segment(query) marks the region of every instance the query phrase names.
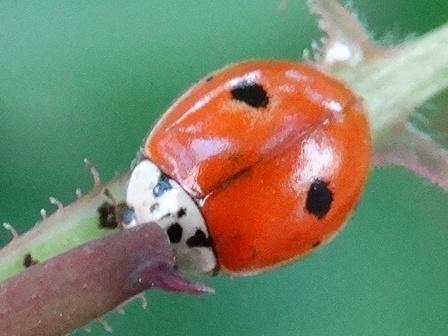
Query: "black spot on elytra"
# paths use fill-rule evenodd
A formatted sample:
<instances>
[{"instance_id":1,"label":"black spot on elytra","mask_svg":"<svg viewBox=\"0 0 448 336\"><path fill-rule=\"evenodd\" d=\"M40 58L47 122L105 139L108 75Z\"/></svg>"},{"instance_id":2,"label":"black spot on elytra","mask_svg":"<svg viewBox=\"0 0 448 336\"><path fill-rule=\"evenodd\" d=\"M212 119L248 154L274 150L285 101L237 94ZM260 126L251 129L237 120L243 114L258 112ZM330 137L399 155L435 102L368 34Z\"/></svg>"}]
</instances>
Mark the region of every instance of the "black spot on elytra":
<instances>
[{"instance_id":1,"label":"black spot on elytra","mask_svg":"<svg viewBox=\"0 0 448 336\"><path fill-rule=\"evenodd\" d=\"M213 76L209 76L204 80L207 82L211 82L209 81L213 80Z\"/></svg>"},{"instance_id":2,"label":"black spot on elytra","mask_svg":"<svg viewBox=\"0 0 448 336\"><path fill-rule=\"evenodd\" d=\"M180 224L176 223L173 223L168 227L167 232L169 239L171 243L177 243L181 241L182 237L183 230Z\"/></svg>"},{"instance_id":3,"label":"black spot on elytra","mask_svg":"<svg viewBox=\"0 0 448 336\"><path fill-rule=\"evenodd\" d=\"M184 208L180 208L177 212L177 217L180 218L186 215L186 209Z\"/></svg>"},{"instance_id":4,"label":"black spot on elytra","mask_svg":"<svg viewBox=\"0 0 448 336\"><path fill-rule=\"evenodd\" d=\"M162 173L157 184L153 189L153 194L155 197L159 197L160 196L168 190L172 189L172 187L169 181L169 177L166 175Z\"/></svg>"},{"instance_id":5,"label":"black spot on elytra","mask_svg":"<svg viewBox=\"0 0 448 336\"><path fill-rule=\"evenodd\" d=\"M265 107L269 104L269 99L266 92L262 86L256 83L246 81L242 81L234 87L231 91L232 98L243 102L255 108Z\"/></svg>"},{"instance_id":6,"label":"black spot on elytra","mask_svg":"<svg viewBox=\"0 0 448 336\"><path fill-rule=\"evenodd\" d=\"M328 182L323 181L319 179L312 182L308 191L306 202L306 210L310 213L317 217L318 219L322 219L326 215L330 209L333 199L333 195L332 191L328 188Z\"/></svg>"},{"instance_id":7,"label":"black spot on elytra","mask_svg":"<svg viewBox=\"0 0 448 336\"><path fill-rule=\"evenodd\" d=\"M314 248L318 247L321 243L321 241L319 240L315 242L312 246L312 248Z\"/></svg>"},{"instance_id":8,"label":"black spot on elytra","mask_svg":"<svg viewBox=\"0 0 448 336\"><path fill-rule=\"evenodd\" d=\"M26 253L24 257L23 262L24 267L28 268L29 267L38 263L38 260L34 259L30 253Z\"/></svg>"},{"instance_id":9,"label":"black spot on elytra","mask_svg":"<svg viewBox=\"0 0 448 336\"><path fill-rule=\"evenodd\" d=\"M210 247L211 245L210 239L206 237L205 233L201 230L200 229L196 230L195 235L187 239L186 244L190 247Z\"/></svg>"}]
</instances>

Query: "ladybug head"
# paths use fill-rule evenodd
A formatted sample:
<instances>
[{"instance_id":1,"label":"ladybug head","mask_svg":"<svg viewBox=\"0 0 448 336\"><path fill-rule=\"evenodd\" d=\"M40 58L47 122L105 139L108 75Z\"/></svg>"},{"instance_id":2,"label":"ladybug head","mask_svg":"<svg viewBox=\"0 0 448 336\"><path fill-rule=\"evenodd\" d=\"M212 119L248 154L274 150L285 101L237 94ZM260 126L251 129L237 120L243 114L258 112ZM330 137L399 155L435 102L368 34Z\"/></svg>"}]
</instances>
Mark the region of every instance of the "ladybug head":
<instances>
[{"instance_id":1,"label":"ladybug head","mask_svg":"<svg viewBox=\"0 0 448 336\"><path fill-rule=\"evenodd\" d=\"M155 164L148 160L143 160L133 170L128 186L126 200L127 204L134 209L136 221L132 222L130 226L151 222L155 222L166 231L168 238L172 244L176 260L176 265L180 271L203 273L214 273L216 266L216 261L205 222L195 202L177 183L162 172Z\"/></svg>"}]
</instances>

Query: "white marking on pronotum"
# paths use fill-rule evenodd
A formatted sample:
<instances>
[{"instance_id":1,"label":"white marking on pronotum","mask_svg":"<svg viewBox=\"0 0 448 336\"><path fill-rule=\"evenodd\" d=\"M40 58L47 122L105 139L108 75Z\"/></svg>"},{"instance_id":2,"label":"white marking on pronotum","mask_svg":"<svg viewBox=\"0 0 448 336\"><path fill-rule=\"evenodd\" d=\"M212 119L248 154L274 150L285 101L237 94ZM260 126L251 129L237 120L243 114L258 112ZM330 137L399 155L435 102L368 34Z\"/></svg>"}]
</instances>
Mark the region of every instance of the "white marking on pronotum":
<instances>
[{"instance_id":1,"label":"white marking on pronotum","mask_svg":"<svg viewBox=\"0 0 448 336\"><path fill-rule=\"evenodd\" d=\"M93 165L86 157L84 160L84 163L89 170L91 174L93 181L94 185L94 189L100 187L101 183L101 180L100 175L98 171Z\"/></svg>"},{"instance_id":2,"label":"white marking on pronotum","mask_svg":"<svg viewBox=\"0 0 448 336\"><path fill-rule=\"evenodd\" d=\"M11 232L13 239L13 240L19 237L19 235L13 226L9 223L5 223L7 222L3 223L3 227L7 230Z\"/></svg>"},{"instance_id":3,"label":"white marking on pronotum","mask_svg":"<svg viewBox=\"0 0 448 336\"><path fill-rule=\"evenodd\" d=\"M57 207L57 210L62 210L64 207L61 201L60 201L54 197L52 196L49 197L49 202Z\"/></svg>"},{"instance_id":4,"label":"white marking on pronotum","mask_svg":"<svg viewBox=\"0 0 448 336\"><path fill-rule=\"evenodd\" d=\"M209 239L209 235L205 221L196 203L186 191L175 181L164 175L156 165L149 160L142 160L133 170L128 185L126 195L126 203L134 209L136 220L128 227L149 222L156 222L162 229L166 230L168 236L171 240L176 260L176 265L180 271L203 273L208 273L214 270L216 266L216 258L211 246L193 246L187 242L199 232Z\"/></svg>"}]
</instances>

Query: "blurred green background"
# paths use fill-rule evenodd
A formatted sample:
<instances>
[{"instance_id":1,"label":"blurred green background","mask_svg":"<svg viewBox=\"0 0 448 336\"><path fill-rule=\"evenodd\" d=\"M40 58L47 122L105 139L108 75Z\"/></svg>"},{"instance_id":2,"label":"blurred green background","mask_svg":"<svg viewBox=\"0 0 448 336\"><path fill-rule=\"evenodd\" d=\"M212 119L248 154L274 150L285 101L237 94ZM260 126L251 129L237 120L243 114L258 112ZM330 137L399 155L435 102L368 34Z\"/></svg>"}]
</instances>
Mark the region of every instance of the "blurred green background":
<instances>
[{"instance_id":1,"label":"blurred green background","mask_svg":"<svg viewBox=\"0 0 448 336\"><path fill-rule=\"evenodd\" d=\"M33 226L42 207L50 208L47 198L53 194L65 202L72 201L76 186L88 191L92 182L81 161L86 157L95 163L105 180L127 169L142 139L157 117L190 85L209 72L229 63L248 58L282 58L297 59L303 49L320 36L314 19L308 12L304 2L291 0L286 10L279 9L280 1L203 1L24 1L2 0L0 6L0 221L12 222L22 232ZM216 294L209 297L191 297L152 291L147 294L149 307L144 311L136 301L126 305L126 317L113 312L106 316L116 335L439 335L448 335L448 223L446 213L447 195L399 168L389 168L373 172L363 199L350 224L333 243L301 261L276 271L254 277L233 279L223 276L204 280L216 289ZM411 34L420 35L445 22L448 17L448 1L397 0L359 1L352 3L375 37L386 40L402 40ZM93 323L91 336L108 334L98 324ZM0 244L9 240L9 232L0 231Z\"/></svg>"}]
</instances>

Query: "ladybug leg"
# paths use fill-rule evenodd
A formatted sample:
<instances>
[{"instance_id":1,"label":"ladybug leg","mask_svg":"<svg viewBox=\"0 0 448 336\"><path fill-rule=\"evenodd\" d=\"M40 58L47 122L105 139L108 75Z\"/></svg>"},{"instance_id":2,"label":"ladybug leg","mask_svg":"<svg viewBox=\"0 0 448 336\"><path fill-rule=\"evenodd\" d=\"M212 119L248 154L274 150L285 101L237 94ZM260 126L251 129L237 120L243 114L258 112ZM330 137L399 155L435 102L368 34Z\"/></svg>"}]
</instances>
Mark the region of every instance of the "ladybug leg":
<instances>
[{"instance_id":1,"label":"ladybug leg","mask_svg":"<svg viewBox=\"0 0 448 336\"><path fill-rule=\"evenodd\" d=\"M106 228L111 228L113 229L118 228L121 230L133 226L133 222L135 225L135 216L133 208L129 206L126 202L122 201L118 202L114 196L109 189L105 189L104 194L111 202L107 201L98 207L97 211L99 215L99 226Z\"/></svg>"}]
</instances>

